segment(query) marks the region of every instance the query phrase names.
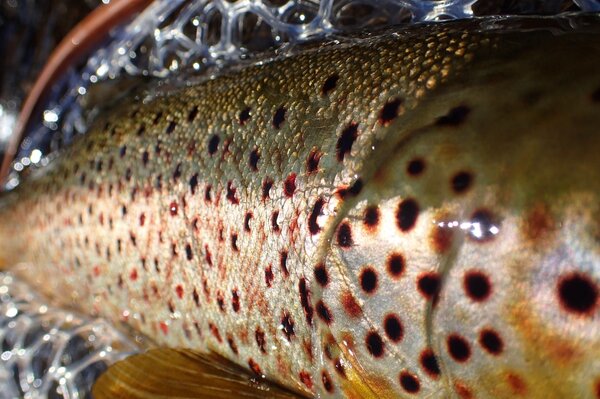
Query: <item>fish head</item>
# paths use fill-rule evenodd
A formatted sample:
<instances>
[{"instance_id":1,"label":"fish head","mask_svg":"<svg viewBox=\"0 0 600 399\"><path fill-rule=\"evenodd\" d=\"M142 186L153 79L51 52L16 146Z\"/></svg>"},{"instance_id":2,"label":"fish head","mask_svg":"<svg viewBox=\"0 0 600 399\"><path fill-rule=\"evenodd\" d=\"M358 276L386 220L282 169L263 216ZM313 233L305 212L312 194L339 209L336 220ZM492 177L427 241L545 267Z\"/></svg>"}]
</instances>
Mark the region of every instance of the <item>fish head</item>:
<instances>
[{"instance_id":1,"label":"fish head","mask_svg":"<svg viewBox=\"0 0 600 399\"><path fill-rule=\"evenodd\" d=\"M429 95L388 126L388 130L361 168L362 189L342 205L333 228L325 261L314 270L322 289L314 308L322 319L323 367L347 395L361 397L444 397L451 390L459 397L597 397L600 387L600 156L600 74L596 66L600 59L599 37L546 34L512 56L506 53L491 54Z\"/></svg>"}]
</instances>

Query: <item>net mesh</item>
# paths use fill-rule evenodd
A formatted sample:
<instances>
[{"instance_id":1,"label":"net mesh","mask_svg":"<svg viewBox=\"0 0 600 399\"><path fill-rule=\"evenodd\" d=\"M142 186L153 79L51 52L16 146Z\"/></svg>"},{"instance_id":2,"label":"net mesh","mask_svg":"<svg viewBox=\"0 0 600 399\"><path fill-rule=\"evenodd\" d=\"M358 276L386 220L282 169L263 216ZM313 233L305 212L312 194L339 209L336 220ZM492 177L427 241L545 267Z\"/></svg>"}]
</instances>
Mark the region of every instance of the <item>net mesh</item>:
<instances>
[{"instance_id":1,"label":"net mesh","mask_svg":"<svg viewBox=\"0 0 600 399\"><path fill-rule=\"evenodd\" d=\"M82 398L89 397L92 384L101 373L111 364L127 355L136 351L136 344L101 319L91 319L73 312L49 306L40 298L33 293L31 287L9 274L0 273L0 398Z\"/></svg>"}]
</instances>

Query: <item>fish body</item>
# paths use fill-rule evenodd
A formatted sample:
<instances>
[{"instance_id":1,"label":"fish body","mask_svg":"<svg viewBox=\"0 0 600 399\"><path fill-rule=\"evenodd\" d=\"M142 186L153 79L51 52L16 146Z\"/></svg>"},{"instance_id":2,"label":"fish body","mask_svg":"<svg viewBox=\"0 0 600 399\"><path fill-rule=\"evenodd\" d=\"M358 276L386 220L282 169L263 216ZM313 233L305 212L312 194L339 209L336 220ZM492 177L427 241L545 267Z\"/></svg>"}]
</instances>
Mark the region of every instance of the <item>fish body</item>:
<instances>
[{"instance_id":1,"label":"fish body","mask_svg":"<svg viewBox=\"0 0 600 399\"><path fill-rule=\"evenodd\" d=\"M329 397L600 397L600 178L600 135L600 21L590 16L576 29L551 19L523 19L519 28L498 20L493 28L480 21L426 25L309 48L294 55L234 71L142 101L137 97L115 108L106 119L53 162L47 170L1 198L0 254L4 263L58 304L76 307L142 332L157 345L217 354L302 395Z\"/></svg>"}]
</instances>

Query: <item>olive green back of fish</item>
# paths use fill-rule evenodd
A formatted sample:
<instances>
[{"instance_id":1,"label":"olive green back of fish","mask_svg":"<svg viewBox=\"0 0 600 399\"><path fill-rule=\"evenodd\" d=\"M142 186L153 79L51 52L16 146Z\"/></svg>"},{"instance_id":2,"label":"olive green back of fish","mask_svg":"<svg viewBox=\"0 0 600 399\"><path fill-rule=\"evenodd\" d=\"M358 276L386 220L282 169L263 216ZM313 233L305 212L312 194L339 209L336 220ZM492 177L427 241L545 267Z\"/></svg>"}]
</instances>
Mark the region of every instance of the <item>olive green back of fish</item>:
<instances>
[{"instance_id":1,"label":"olive green back of fish","mask_svg":"<svg viewBox=\"0 0 600 399\"><path fill-rule=\"evenodd\" d=\"M360 397L509 397L520 395L593 397L598 385L598 198L599 102L599 43L597 27L571 31L550 20L530 32L507 28L481 32L473 22L412 28L404 32L308 50L292 57L234 72L145 102L133 99L54 163L53 168L12 195L0 250L9 263L30 262L16 270L58 302L77 305L109 319L124 321L162 345L213 352L300 393ZM571 283L590 293L583 302L569 295ZM559 386L550 376L574 382Z\"/></svg>"}]
</instances>

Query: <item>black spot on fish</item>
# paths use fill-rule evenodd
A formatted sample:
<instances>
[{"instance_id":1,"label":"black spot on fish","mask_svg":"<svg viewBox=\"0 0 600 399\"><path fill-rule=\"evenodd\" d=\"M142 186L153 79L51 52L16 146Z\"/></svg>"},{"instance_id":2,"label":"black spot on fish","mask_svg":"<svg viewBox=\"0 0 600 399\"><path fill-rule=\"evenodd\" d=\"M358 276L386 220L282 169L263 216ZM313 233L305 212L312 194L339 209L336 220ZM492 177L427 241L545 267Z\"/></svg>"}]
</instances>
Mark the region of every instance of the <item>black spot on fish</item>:
<instances>
[{"instance_id":1,"label":"black spot on fish","mask_svg":"<svg viewBox=\"0 0 600 399\"><path fill-rule=\"evenodd\" d=\"M470 271L465 275L464 280L464 288L466 292L473 301L480 302L486 300L489 296L491 292L491 285L488 277L484 273L477 271Z\"/></svg>"},{"instance_id":2,"label":"black spot on fish","mask_svg":"<svg viewBox=\"0 0 600 399\"><path fill-rule=\"evenodd\" d=\"M401 341L403 337L404 332L402 324L399 317L394 314L390 314L385 317L384 322L384 330L388 338L392 341L397 343Z\"/></svg>"},{"instance_id":3,"label":"black spot on fish","mask_svg":"<svg viewBox=\"0 0 600 399\"><path fill-rule=\"evenodd\" d=\"M175 171L173 173L173 180L177 181L181 176L182 172L181 169L183 164L179 163L176 165Z\"/></svg>"},{"instance_id":4,"label":"black spot on fish","mask_svg":"<svg viewBox=\"0 0 600 399\"><path fill-rule=\"evenodd\" d=\"M339 79L339 77L337 74L333 74L327 78L323 84L322 89L322 95L325 96L335 89L336 86Z\"/></svg>"},{"instance_id":5,"label":"black spot on fish","mask_svg":"<svg viewBox=\"0 0 600 399\"><path fill-rule=\"evenodd\" d=\"M462 193L466 191L470 188L473 178L471 173L464 171L456 173L451 181L451 185L454 192L458 193Z\"/></svg>"},{"instance_id":6,"label":"black spot on fish","mask_svg":"<svg viewBox=\"0 0 600 399\"><path fill-rule=\"evenodd\" d=\"M354 123L350 123L342 132L336 144L336 152L338 161L342 162L347 154L350 153L352 146L357 139L358 131L358 124Z\"/></svg>"},{"instance_id":7,"label":"black spot on fish","mask_svg":"<svg viewBox=\"0 0 600 399\"><path fill-rule=\"evenodd\" d=\"M380 112L379 117L379 121L383 126L387 126L398 116L402 102L402 99L397 98L387 102L383 107Z\"/></svg>"},{"instance_id":8,"label":"black spot on fish","mask_svg":"<svg viewBox=\"0 0 600 399\"><path fill-rule=\"evenodd\" d=\"M458 126L464 122L470 112L470 108L464 105L460 105L451 109L446 115L439 117L436 121L436 125L441 126Z\"/></svg>"},{"instance_id":9,"label":"black spot on fish","mask_svg":"<svg viewBox=\"0 0 600 399\"><path fill-rule=\"evenodd\" d=\"M190 191L193 196L196 192L196 191L198 184L198 174L196 173L190 178L189 183Z\"/></svg>"},{"instance_id":10,"label":"black spot on fish","mask_svg":"<svg viewBox=\"0 0 600 399\"><path fill-rule=\"evenodd\" d=\"M402 387L407 393L413 394L419 392L420 388L420 383L417 377L411 373L407 371L402 371L399 376L399 380Z\"/></svg>"},{"instance_id":11,"label":"black spot on fish","mask_svg":"<svg viewBox=\"0 0 600 399\"><path fill-rule=\"evenodd\" d=\"M373 268L369 267L363 269L359 277L361 287L366 293L371 294L377 289L378 282L378 278L377 274Z\"/></svg>"},{"instance_id":12,"label":"black spot on fish","mask_svg":"<svg viewBox=\"0 0 600 399\"><path fill-rule=\"evenodd\" d=\"M198 113L198 108L199 107L195 106L191 108L188 114L187 119L188 122L192 122L196 117Z\"/></svg>"},{"instance_id":13,"label":"black spot on fish","mask_svg":"<svg viewBox=\"0 0 600 399\"><path fill-rule=\"evenodd\" d=\"M489 329L485 329L480 332L479 341L482 347L489 353L493 355L499 355L503 350L504 344L498 333L493 330Z\"/></svg>"},{"instance_id":14,"label":"black spot on fish","mask_svg":"<svg viewBox=\"0 0 600 399\"><path fill-rule=\"evenodd\" d=\"M600 102L600 87L599 87L592 93L591 98L593 102Z\"/></svg>"},{"instance_id":15,"label":"black spot on fish","mask_svg":"<svg viewBox=\"0 0 600 399\"><path fill-rule=\"evenodd\" d=\"M324 264L323 263L319 263L314 269L314 273L316 280L320 285L324 287L327 286L328 282L329 282L329 278L327 270Z\"/></svg>"},{"instance_id":16,"label":"black spot on fish","mask_svg":"<svg viewBox=\"0 0 600 399\"><path fill-rule=\"evenodd\" d=\"M244 125L250 120L251 116L251 110L250 108L246 108L240 112L239 117L239 121L240 125Z\"/></svg>"},{"instance_id":17,"label":"black spot on fish","mask_svg":"<svg viewBox=\"0 0 600 399\"><path fill-rule=\"evenodd\" d=\"M317 222L317 219L321 214L324 204L324 198L318 198L314 205L308 220L308 225L310 233L313 235L317 234L321 229Z\"/></svg>"},{"instance_id":18,"label":"black spot on fish","mask_svg":"<svg viewBox=\"0 0 600 399\"><path fill-rule=\"evenodd\" d=\"M276 111L273 117L272 123L273 125L276 129L280 129L282 125L285 120L286 108L282 106L281 105Z\"/></svg>"},{"instance_id":19,"label":"black spot on fish","mask_svg":"<svg viewBox=\"0 0 600 399\"><path fill-rule=\"evenodd\" d=\"M588 276L580 273L573 273L560 278L558 285L558 294L560 302L566 310L572 313L580 315L591 314L598 303L599 292L598 288Z\"/></svg>"},{"instance_id":20,"label":"black spot on fish","mask_svg":"<svg viewBox=\"0 0 600 399\"><path fill-rule=\"evenodd\" d=\"M208 143L208 151L210 155L212 155L216 153L218 149L218 147L220 140L219 136L215 134L216 135L211 136Z\"/></svg>"},{"instance_id":21,"label":"black spot on fish","mask_svg":"<svg viewBox=\"0 0 600 399\"><path fill-rule=\"evenodd\" d=\"M458 362L465 362L470 358L471 354L471 350L469 345L467 341L462 337L456 334L451 334L447 339L447 345L448 351L453 359Z\"/></svg>"},{"instance_id":22,"label":"black spot on fish","mask_svg":"<svg viewBox=\"0 0 600 399\"><path fill-rule=\"evenodd\" d=\"M299 291L301 302L302 307L303 307L307 323L312 326L313 310L310 300L310 291L307 286L306 279L301 277L299 284Z\"/></svg>"},{"instance_id":23,"label":"black spot on fish","mask_svg":"<svg viewBox=\"0 0 600 399\"><path fill-rule=\"evenodd\" d=\"M291 338L295 335L294 326L294 322L290 315L287 312L283 314L281 321L282 331L288 341L291 341Z\"/></svg>"},{"instance_id":24,"label":"black spot on fish","mask_svg":"<svg viewBox=\"0 0 600 399\"><path fill-rule=\"evenodd\" d=\"M425 169L425 161L419 158L417 158L410 161L407 166L407 173L412 176L419 176Z\"/></svg>"},{"instance_id":25,"label":"black spot on fish","mask_svg":"<svg viewBox=\"0 0 600 399\"><path fill-rule=\"evenodd\" d=\"M439 291L440 287L440 279L438 274L434 272L429 272L423 274L419 276L417 282L417 286L422 295L427 299L435 298Z\"/></svg>"},{"instance_id":26,"label":"black spot on fish","mask_svg":"<svg viewBox=\"0 0 600 399\"><path fill-rule=\"evenodd\" d=\"M274 183L275 182L271 179L267 177L263 182L262 187L262 199L265 200L269 198L270 192L271 189Z\"/></svg>"},{"instance_id":27,"label":"black spot on fish","mask_svg":"<svg viewBox=\"0 0 600 399\"><path fill-rule=\"evenodd\" d=\"M318 314L320 319L328 325L332 323L333 319L331 312L329 309L322 300L321 300L317 302L316 307L317 314Z\"/></svg>"},{"instance_id":28,"label":"black spot on fish","mask_svg":"<svg viewBox=\"0 0 600 399\"><path fill-rule=\"evenodd\" d=\"M431 349L426 349L421 353L420 358L420 363L425 372L431 376L431 377L436 378L441 374L441 371L437 359L435 355Z\"/></svg>"},{"instance_id":29,"label":"black spot on fish","mask_svg":"<svg viewBox=\"0 0 600 399\"><path fill-rule=\"evenodd\" d=\"M166 134L171 134L174 130L177 125L178 124L174 121L170 121L166 129Z\"/></svg>"},{"instance_id":30,"label":"black spot on fish","mask_svg":"<svg viewBox=\"0 0 600 399\"><path fill-rule=\"evenodd\" d=\"M376 227L379 222L380 217L380 213L378 207L376 206L370 206L366 208L364 213L363 222L367 228L371 228Z\"/></svg>"},{"instance_id":31,"label":"black spot on fish","mask_svg":"<svg viewBox=\"0 0 600 399\"><path fill-rule=\"evenodd\" d=\"M377 358L382 356L384 352L384 344L382 339L380 335L375 331L370 331L365 338L365 342L367 349L371 355Z\"/></svg>"},{"instance_id":32,"label":"black spot on fish","mask_svg":"<svg viewBox=\"0 0 600 399\"><path fill-rule=\"evenodd\" d=\"M258 163L260 159L260 157L258 149L253 149L250 154L249 159L249 164L250 168L254 171L258 171Z\"/></svg>"},{"instance_id":33,"label":"black spot on fish","mask_svg":"<svg viewBox=\"0 0 600 399\"><path fill-rule=\"evenodd\" d=\"M387 264L387 271L393 278L397 278L403 273L405 265L404 257L398 253L393 253L388 257Z\"/></svg>"},{"instance_id":34,"label":"black spot on fish","mask_svg":"<svg viewBox=\"0 0 600 399\"><path fill-rule=\"evenodd\" d=\"M337 242L340 247L347 248L351 247L353 243L352 234L351 228L349 223L345 222L339 226L337 234Z\"/></svg>"},{"instance_id":35,"label":"black spot on fish","mask_svg":"<svg viewBox=\"0 0 600 399\"><path fill-rule=\"evenodd\" d=\"M397 220L397 224L401 231L406 232L411 230L415 226L419 212L419 207L416 201L411 198L409 198L402 201L399 205L396 215Z\"/></svg>"},{"instance_id":36,"label":"black spot on fish","mask_svg":"<svg viewBox=\"0 0 600 399\"><path fill-rule=\"evenodd\" d=\"M307 159L306 162L306 170L308 174L311 174L317 172L320 160L323 154L317 149L313 148L309 154Z\"/></svg>"}]
</instances>

